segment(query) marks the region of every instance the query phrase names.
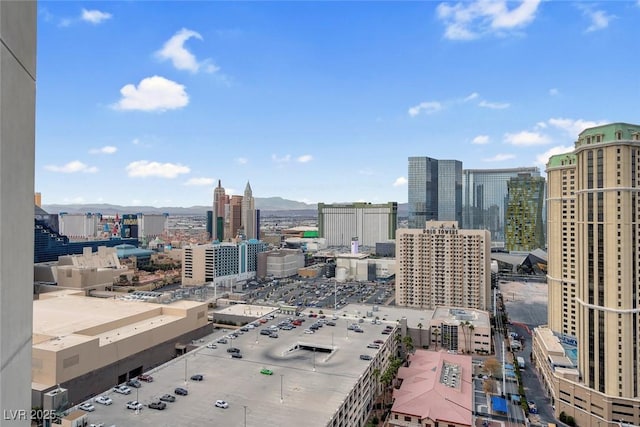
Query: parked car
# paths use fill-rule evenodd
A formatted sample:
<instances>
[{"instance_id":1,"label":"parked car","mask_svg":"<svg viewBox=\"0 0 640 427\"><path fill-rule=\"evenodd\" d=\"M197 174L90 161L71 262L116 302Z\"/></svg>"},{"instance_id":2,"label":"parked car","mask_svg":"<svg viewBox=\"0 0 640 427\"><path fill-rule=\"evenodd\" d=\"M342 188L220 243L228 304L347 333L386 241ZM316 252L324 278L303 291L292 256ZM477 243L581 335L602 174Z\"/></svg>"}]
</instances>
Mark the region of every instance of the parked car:
<instances>
[{"instance_id":1,"label":"parked car","mask_svg":"<svg viewBox=\"0 0 640 427\"><path fill-rule=\"evenodd\" d=\"M210 349L216 349L217 347L217 345L213 343L208 343L206 347Z\"/></svg>"},{"instance_id":2,"label":"parked car","mask_svg":"<svg viewBox=\"0 0 640 427\"><path fill-rule=\"evenodd\" d=\"M148 407L152 409L163 410L165 409L167 405L164 402L160 401L154 401L149 404Z\"/></svg>"},{"instance_id":3,"label":"parked car","mask_svg":"<svg viewBox=\"0 0 640 427\"><path fill-rule=\"evenodd\" d=\"M174 390L174 394L184 396L188 395L188 390L187 390L183 388L179 387Z\"/></svg>"},{"instance_id":4,"label":"parked car","mask_svg":"<svg viewBox=\"0 0 640 427\"><path fill-rule=\"evenodd\" d=\"M131 389L128 387L124 385L120 385L113 388L114 392L127 395L131 393Z\"/></svg>"},{"instance_id":5,"label":"parked car","mask_svg":"<svg viewBox=\"0 0 640 427\"><path fill-rule=\"evenodd\" d=\"M159 398L160 401L167 402L175 402L176 398L176 397L170 394L165 394Z\"/></svg>"},{"instance_id":6,"label":"parked car","mask_svg":"<svg viewBox=\"0 0 640 427\"><path fill-rule=\"evenodd\" d=\"M268 336L271 338L278 338L278 333L274 332L273 332Z\"/></svg>"},{"instance_id":7,"label":"parked car","mask_svg":"<svg viewBox=\"0 0 640 427\"><path fill-rule=\"evenodd\" d=\"M135 379L131 379L126 382L126 385L130 387L139 388L142 386L141 382Z\"/></svg>"},{"instance_id":8,"label":"parked car","mask_svg":"<svg viewBox=\"0 0 640 427\"><path fill-rule=\"evenodd\" d=\"M222 400L217 400L215 403L215 405L216 407L225 409L229 407L228 403L226 401Z\"/></svg>"},{"instance_id":9,"label":"parked car","mask_svg":"<svg viewBox=\"0 0 640 427\"><path fill-rule=\"evenodd\" d=\"M231 356L233 358L241 358L243 357L241 353L232 353Z\"/></svg>"},{"instance_id":10,"label":"parked car","mask_svg":"<svg viewBox=\"0 0 640 427\"><path fill-rule=\"evenodd\" d=\"M365 354L361 355L360 354L360 359L363 360L368 360L366 361L372 360L372 356L368 355L363 355Z\"/></svg>"},{"instance_id":11,"label":"parked car","mask_svg":"<svg viewBox=\"0 0 640 427\"><path fill-rule=\"evenodd\" d=\"M367 348L379 349L380 347L380 345L375 343L371 343L367 345Z\"/></svg>"},{"instance_id":12,"label":"parked car","mask_svg":"<svg viewBox=\"0 0 640 427\"><path fill-rule=\"evenodd\" d=\"M310 329L305 329L304 332L306 334L314 334L314 331Z\"/></svg>"},{"instance_id":13,"label":"parked car","mask_svg":"<svg viewBox=\"0 0 640 427\"><path fill-rule=\"evenodd\" d=\"M227 352L230 353L240 353L240 349L235 347L231 347L227 349Z\"/></svg>"},{"instance_id":14,"label":"parked car","mask_svg":"<svg viewBox=\"0 0 640 427\"><path fill-rule=\"evenodd\" d=\"M384 341L379 339L375 340L374 339L373 343L378 344L384 344Z\"/></svg>"},{"instance_id":15,"label":"parked car","mask_svg":"<svg viewBox=\"0 0 640 427\"><path fill-rule=\"evenodd\" d=\"M154 378L150 375L146 374L141 374L143 375L139 375L138 378L139 381L149 382L153 382Z\"/></svg>"},{"instance_id":16,"label":"parked car","mask_svg":"<svg viewBox=\"0 0 640 427\"><path fill-rule=\"evenodd\" d=\"M88 412L92 412L95 411L95 406L90 403L86 402L81 404L77 407L80 409Z\"/></svg>"},{"instance_id":17,"label":"parked car","mask_svg":"<svg viewBox=\"0 0 640 427\"><path fill-rule=\"evenodd\" d=\"M262 329L260 332L261 335L270 335L271 333L271 331L267 329Z\"/></svg>"},{"instance_id":18,"label":"parked car","mask_svg":"<svg viewBox=\"0 0 640 427\"><path fill-rule=\"evenodd\" d=\"M138 410L142 409L143 406L137 401L128 401L126 405L127 409Z\"/></svg>"},{"instance_id":19,"label":"parked car","mask_svg":"<svg viewBox=\"0 0 640 427\"><path fill-rule=\"evenodd\" d=\"M99 396L95 398L95 402L98 403L105 405L109 405L113 404L113 403L112 399L107 396Z\"/></svg>"},{"instance_id":20,"label":"parked car","mask_svg":"<svg viewBox=\"0 0 640 427\"><path fill-rule=\"evenodd\" d=\"M221 338L216 341L216 342L220 344L227 344L228 340L225 338Z\"/></svg>"},{"instance_id":21,"label":"parked car","mask_svg":"<svg viewBox=\"0 0 640 427\"><path fill-rule=\"evenodd\" d=\"M204 378L202 374L195 374L191 376L191 380L196 381L203 381Z\"/></svg>"},{"instance_id":22,"label":"parked car","mask_svg":"<svg viewBox=\"0 0 640 427\"><path fill-rule=\"evenodd\" d=\"M261 374L268 375L273 375L273 371L271 369L263 368L260 371Z\"/></svg>"}]
</instances>

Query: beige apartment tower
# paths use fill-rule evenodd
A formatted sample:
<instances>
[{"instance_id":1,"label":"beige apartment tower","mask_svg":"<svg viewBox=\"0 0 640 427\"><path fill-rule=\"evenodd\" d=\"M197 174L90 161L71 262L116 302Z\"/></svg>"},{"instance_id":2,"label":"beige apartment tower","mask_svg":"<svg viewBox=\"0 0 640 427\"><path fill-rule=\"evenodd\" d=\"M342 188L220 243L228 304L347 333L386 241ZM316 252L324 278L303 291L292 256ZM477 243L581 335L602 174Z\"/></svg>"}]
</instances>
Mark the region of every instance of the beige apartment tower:
<instances>
[{"instance_id":1,"label":"beige apartment tower","mask_svg":"<svg viewBox=\"0 0 640 427\"><path fill-rule=\"evenodd\" d=\"M396 235L396 305L427 309L434 309L439 306L448 306L486 310L490 304L490 233L486 230L459 230L457 221L427 221L424 229L398 229Z\"/></svg>"},{"instance_id":2,"label":"beige apartment tower","mask_svg":"<svg viewBox=\"0 0 640 427\"><path fill-rule=\"evenodd\" d=\"M640 393L640 318L640 126L623 123L614 123L588 129L579 134L573 153L553 156L547 164L548 188L548 246L549 326L556 334L574 336L577 340L577 365L580 377L572 379L564 378L556 372L548 377L547 384L556 401L556 413L563 412L574 417L578 425L592 425L619 422L640 423L640 408L638 404Z\"/></svg>"}]
</instances>

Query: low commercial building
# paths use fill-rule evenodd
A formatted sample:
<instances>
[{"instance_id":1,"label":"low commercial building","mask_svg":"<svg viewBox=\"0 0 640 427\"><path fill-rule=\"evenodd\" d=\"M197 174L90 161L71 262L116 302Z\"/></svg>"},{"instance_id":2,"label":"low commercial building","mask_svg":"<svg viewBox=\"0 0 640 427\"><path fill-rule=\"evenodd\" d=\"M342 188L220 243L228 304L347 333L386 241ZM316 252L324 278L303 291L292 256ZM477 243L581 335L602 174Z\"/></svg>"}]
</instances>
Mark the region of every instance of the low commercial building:
<instances>
[{"instance_id":1,"label":"low commercial building","mask_svg":"<svg viewBox=\"0 0 640 427\"><path fill-rule=\"evenodd\" d=\"M298 269L305 267L305 256L301 250L291 249L276 249L278 250L267 251L258 253L257 260L257 278L271 277L277 279L295 276L298 274Z\"/></svg>"},{"instance_id":2,"label":"low commercial building","mask_svg":"<svg viewBox=\"0 0 640 427\"><path fill-rule=\"evenodd\" d=\"M59 287L66 289L70 288L77 289L103 290L113 285L122 274L130 278L134 272L120 263L116 249L100 246L95 253L90 247L84 247L82 255L68 255L60 256L57 263L43 263L34 265L34 280L38 282L55 284Z\"/></svg>"},{"instance_id":3,"label":"low commercial building","mask_svg":"<svg viewBox=\"0 0 640 427\"><path fill-rule=\"evenodd\" d=\"M210 331L207 319L207 303L181 300L170 304L159 304L136 301L86 297L84 293L67 290L42 294L33 304L32 386L34 397L33 406L42 407L42 394L60 386L68 390L69 401L78 402L135 376L176 356L186 344Z\"/></svg>"},{"instance_id":4,"label":"low commercial building","mask_svg":"<svg viewBox=\"0 0 640 427\"><path fill-rule=\"evenodd\" d=\"M327 324L313 333L304 333L305 326L277 331L277 338L261 334L262 329L272 330L288 315L281 314L273 320L262 319L264 324L227 342L216 342L229 332L218 331L212 334L193 351L153 370L154 381L143 385L138 399L143 405L180 386L188 389L189 397L179 397L169 411L152 411L146 408L139 419L145 425L210 425L221 426L238 425L240 420L245 419L247 425L259 425L285 427L364 427L383 387L378 375L386 370L396 353L395 326L391 321L380 324L358 323L357 317L341 313L333 326ZM100 421L106 425L131 425L132 414L122 409L124 404L130 397L111 394L115 404L100 408ZM214 408L215 400L224 400L229 405L225 410ZM360 324L361 334L346 328L353 323ZM242 357L231 357L230 347L237 348ZM202 381L189 381L193 374L202 374ZM381 334L387 324L393 327L391 334ZM304 325L309 325L313 320L308 318Z\"/></svg>"},{"instance_id":5,"label":"low commercial building","mask_svg":"<svg viewBox=\"0 0 640 427\"><path fill-rule=\"evenodd\" d=\"M398 378L401 382L400 388L393 392L394 401L390 414L389 427L420 427L438 425L446 425L452 427L470 427L473 423L473 405L472 360L471 356L456 355L443 352L435 352L419 350L408 356L408 366L399 368Z\"/></svg>"}]
</instances>

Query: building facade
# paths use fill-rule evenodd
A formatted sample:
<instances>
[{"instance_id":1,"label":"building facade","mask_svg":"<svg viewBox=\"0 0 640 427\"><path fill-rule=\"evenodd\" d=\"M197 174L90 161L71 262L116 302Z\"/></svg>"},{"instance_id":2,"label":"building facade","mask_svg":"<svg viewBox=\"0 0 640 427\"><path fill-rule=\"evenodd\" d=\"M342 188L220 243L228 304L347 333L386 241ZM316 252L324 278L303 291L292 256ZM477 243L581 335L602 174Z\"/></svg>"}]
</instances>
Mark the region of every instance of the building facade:
<instances>
[{"instance_id":1,"label":"building facade","mask_svg":"<svg viewBox=\"0 0 640 427\"><path fill-rule=\"evenodd\" d=\"M237 243L218 243L202 245L194 245L185 247L183 252L182 271L182 282L184 286L202 285L206 283L222 283L230 280L244 281L256 276L258 264L258 253L266 251L268 246L264 243L256 240L250 240Z\"/></svg>"},{"instance_id":2,"label":"building facade","mask_svg":"<svg viewBox=\"0 0 640 427\"><path fill-rule=\"evenodd\" d=\"M432 309L438 306L450 306L486 310L490 301L490 236L487 230L469 230L459 229L456 222L438 221L429 221L420 229L399 229L396 234L396 304L410 307Z\"/></svg>"},{"instance_id":3,"label":"building facade","mask_svg":"<svg viewBox=\"0 0 640 427\"><path fill-rule=\"evenodd\" d=\"M33 268L31 256L34 250L34 242L32 238L34 203L35 116L36 38L37 2L1 1L0 6L0 229L0 259L2 263L0 270L0 341L0 405L3 409L28 410L32 408L30 387L32 326ZM22 419L2 420L2 426L30 426L30 420L26 417Z\"/></svg>"},{"instance_id":4,"label":"building facade","mask_svg":"<svg viewBox=\"0 0 640 427\"><path fill-rule=\"evenodd\" d=\"M546 247L544 231L543 210L545 187L545 179L541 177L533 177L529 174L519 174L518 178L510 178L507 184L508 190L508 198L505 223L505 248L509 251L515 251L526 252Z\"/></svg>"},{"instance_id":5,"label":"building facade","mask_svg":"<svg viewBox=\"0 0 640 427\"><path fill-rule=\"evenodd\" d=\"M277 250L267 251L258 253L257 258L258 262L257 267L257 278L271 277L277 279L298 275L298 269L305 267L305 256L301 249L279 249Z\"/></svg>"},{"instance_id":6,"label":"building facade","mask_svg":"<svg viewBox=\"0 0 640 427\"><path fill-rule=\"evenodd\" d=\"M357 239L359 246L374 247L379 242L384 242L395 238L395 232L397 228L397 202L390 202L385 204L356 203L348 204L318 204L318 233L320 237L326 239L327 246L350 246L353 238Z\"/></svg>"},{"instance_id":7,"label":"building facade","mask_svg":"<svg viewBox=\"0 0 640 427\"><path fill-rule=\"evenodd\" d=\"M72 241L80 241L89 240L97 238L102 231L101 226L102 214L86 213L70 214L62 211L59 215L59 225L60 233L66 236Z\"/></svg>"},{"instance_id":8,"label":"building facade","mask_svg":"<svg viewBox=\"0 0 640 427\"><path fill-rule=\"evenodd\" d=\"M427 157L408 157L408 202L409 228L422 228L425 222L430 220L455 221L462 224L462 162L455 160L438 160Z\"/></svg>"},{"instance_id":9,"label":"building facade","mask_svg":"<svg viewBox=\"0 0 640 427\"><path fill-rule=\"evenodd\" d=\"M620 422L640 423L640 408L637 403L640 392L640 348L637 344L640 333L640 250L640 203L637 195L640 188L640 126L624 123L613 123L581 131L572 154L553 156L547 164L549 193L549 255L548 274L549 296L549 327L565 339L567 334L573 334L577 343L577 368L580 376L566 376L556 370L545 380L555 403L557 417L560 412L573 416L578 425L606 424ZM537 361L541 372L548 368L548 358ZM542 354L539 344L533 354Z\"/></svg>"},{"instance_id":10,"label":"building facade","mask_svg":"<svg viewBox=\"0 0 640 427\"><path fill-rule=\"evenodd\" d=\"M540 177L540 170L536 167L522 167L518 168L498 169L463 169L462 201L463 211L461 224L463 229L486 229L490 231L492 241L498 245L505 241L505 224L506 202L508 194L508 181L512 178L516 178L519 174L527 173L534 177Z\"/></svg>"}]
</instances>

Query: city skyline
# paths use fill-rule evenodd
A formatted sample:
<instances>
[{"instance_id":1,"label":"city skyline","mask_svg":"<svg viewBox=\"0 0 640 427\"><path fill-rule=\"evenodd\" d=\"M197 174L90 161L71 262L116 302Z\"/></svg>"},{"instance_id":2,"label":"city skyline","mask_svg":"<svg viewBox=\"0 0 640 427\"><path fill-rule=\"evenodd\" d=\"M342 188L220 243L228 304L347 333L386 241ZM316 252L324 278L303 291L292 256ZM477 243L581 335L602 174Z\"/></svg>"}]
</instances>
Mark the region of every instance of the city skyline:
<instances>
[{"instance_id":1,"label":"city skyline","mask_svg":"<svg viewBox=\"0 0 640 427\"><path fill-rule=\"evenodd\" d=\"M42 204L100 203L185 207L211 204L218 178L229 194L240 194L249 181L257 198L276 196L309 203L372 202L407 202L408 157L419 156L462 161L464 169L494 169L538 166L543 174L548 155L571 151L580 130L607 122L636 122L634 100L639 90L637 75L633 26L640 14L640 1L601 3L473 1L469 2L341 3L334 2L230 3L206 2L39 2L38 7L38 39L35 191L42 194Z\"/></svg>"}]
</instances>

